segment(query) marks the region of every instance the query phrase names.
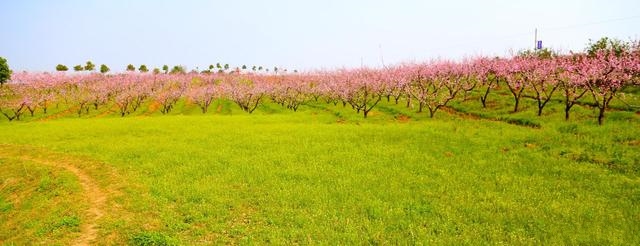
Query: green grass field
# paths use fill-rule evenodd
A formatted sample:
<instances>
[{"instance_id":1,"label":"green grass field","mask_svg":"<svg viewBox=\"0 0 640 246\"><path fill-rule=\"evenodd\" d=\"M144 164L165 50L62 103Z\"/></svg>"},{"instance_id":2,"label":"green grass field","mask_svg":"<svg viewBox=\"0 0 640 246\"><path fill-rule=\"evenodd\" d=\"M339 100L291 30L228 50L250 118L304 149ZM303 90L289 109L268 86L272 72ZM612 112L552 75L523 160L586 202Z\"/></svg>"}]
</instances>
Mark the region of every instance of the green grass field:
<instances>
[{"instance_id":1,"label":"green grass field","mask_svg":"<svg viewBox=\"0 0 640 246\"><path fill-rule=\"evenodd\" d=\"M534 102L524 98L521 113L509 113L511 102L508 95L492 94L490 109L482 109L476 98L463 102L457 101L431 119L427 114L383 101L364 119L347 106L310 102L294 113L268 101L251 115L242 112L232 101L217 101L206 116L195 106L182 101L170 115L162 115L150 106L124 118L120 117L107 106L79 118L73 112L52 108L49 116L38 114L21 122L0 122L0 243L8 245L36 244L63 245L71 243L88 230L82 225L95 224L95 243L144 245L201 244L528 244L640 245L640 114L616 100L602 127L597 125L595 110L588 106L575 106L571 120L565 123L561 104L555 102L546 108L542 117L535 116ZM99 188L101 194L86 194L91 184ZM77 167L87 178L70 171L69 166ZM92 216L91 208L100 210L101 216Z\"/></svg>"}]
</instances>

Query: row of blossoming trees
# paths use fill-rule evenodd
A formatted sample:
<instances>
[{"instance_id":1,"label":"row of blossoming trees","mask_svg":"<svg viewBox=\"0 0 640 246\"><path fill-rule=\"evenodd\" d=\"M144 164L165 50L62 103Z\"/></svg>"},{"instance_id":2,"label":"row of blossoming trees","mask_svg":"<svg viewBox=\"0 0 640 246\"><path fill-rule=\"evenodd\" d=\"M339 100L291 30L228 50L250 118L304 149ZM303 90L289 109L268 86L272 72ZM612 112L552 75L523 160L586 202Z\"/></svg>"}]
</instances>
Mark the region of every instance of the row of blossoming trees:
<instances>
[{"instance_id":1,"label":"row of blossoming trees","mask_svg":"<svg viewBox=\"0 0 640 246\"><path fill-rule=\"evenodd\" d=\"M144 105L151 103L157 105L163 114L169 113L177 102L182 99L199 107L205 114L214 100L224 98L233 101L243 110L251 114L264 100L270 100L294 111L301 105L311 100L349 106L366 118L370 111L382 100L394 101L397 105L402 98L408 106L415 104L418 112L427 111L431 117L441 108L457 97L466 98L471 94L478 95L483 107L487 107L487 100L496 88L506 88L513 97L513 112L519 110L521 100L525 94L537 101L537 114L541 115L545 106L554 97L563 98L566 119L569 119L571 109L581 98L590 95L598 110L598 123L602 124L605 112L614 96L623 86L637 85L640 68L640 58L638 48L622 52L600 50L593 54L577 54L543 57L535 55L523 55L510 58L477 58L459 62L447 61L434 61L423 63L403 64L377 69L363 68L274 75L258 74L200 74L196 73L180 74L154 74L124 73L112 75L94 74L70 75L63 73L19 73L12 76L11 82L0 88L0 113L10 120L19 120L23 115L46 114L50 107L65 107L81 116L105 106L117 108L120 115L125 116L138 110Z\"/></svg>"}]
</instances>

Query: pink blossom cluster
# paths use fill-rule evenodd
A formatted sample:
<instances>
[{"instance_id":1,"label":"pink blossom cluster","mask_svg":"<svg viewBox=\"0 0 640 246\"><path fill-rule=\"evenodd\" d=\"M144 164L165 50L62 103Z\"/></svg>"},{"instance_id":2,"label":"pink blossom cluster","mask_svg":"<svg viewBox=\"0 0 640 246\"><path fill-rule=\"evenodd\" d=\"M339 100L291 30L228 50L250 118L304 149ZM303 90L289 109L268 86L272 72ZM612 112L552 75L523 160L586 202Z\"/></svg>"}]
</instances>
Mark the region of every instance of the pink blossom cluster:
<instances>
[{"instance_id":1,"label":"pink blossom cluster","mask_svg":"<svg viewBox=\"0 0 640 246\"><path fill-rule=\"evenodd\" d=\"M144 105L157 105L162 113L169 113L176 103L181 100L197 105L204 114L215 99L227 99L236 103L242 110L251 113L266 99L295 111L306 102L323 100L328 103L347 105L365 117L381 100L394 101L397 105L403 98L408 107L417 107L418 113L427 108L431 117L440 109L459 96L466 100L470 94L478 95L484 107L491 91L506 87L514 98L514 111L518 111L521 98L526 94L538 101L538 115L542 114L543 108L556 92L563 93L567 119L571 108L583 95L590 93L603 114L613 96L622 86L639 83L640 57L637 50L622 54L616 54L604 50L593 55L577 54L544 58L533 56L518 56L510 58L492 58L482 57L460 61L439 60L420 63L406 63L380 68L365 68L324 70L301 73L259 74L251 73L199 73L161 74L128 72L116 74L14 73L11 81L0 89L0 112L10 120L19 119L25 111L33 115L39 110L45 115L50 107L65 107L81 116L106 105L116 108L122 117L139 110Z\"/></svg>"}]
</instances>

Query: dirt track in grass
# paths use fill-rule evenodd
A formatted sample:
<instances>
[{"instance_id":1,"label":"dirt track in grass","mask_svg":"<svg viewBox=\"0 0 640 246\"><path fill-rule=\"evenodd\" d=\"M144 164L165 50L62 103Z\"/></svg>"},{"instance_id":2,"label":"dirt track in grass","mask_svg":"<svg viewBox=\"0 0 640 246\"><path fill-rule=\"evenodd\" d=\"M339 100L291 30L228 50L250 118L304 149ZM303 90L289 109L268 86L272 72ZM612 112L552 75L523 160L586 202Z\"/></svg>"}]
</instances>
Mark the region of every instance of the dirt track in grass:
<instances>
[{"instance_id":1,"label":"dirt track in grass","mask_svg":"<svg viewBox=\"0 0 640 246\"><path fill-rule=\"evenodd\" d=\"M94 242L98 235L98 220L105 215L105 209L108 198L107 194L94 179L84 170L81 167L91 163L92 161L72 156L55 153L40 149L24 146L0 145L0 157L4 157L23 160L56 168L60 168L72 173L76 176L83 190L83 194L89 205L87 209L80 225L80 229L81 235L74 241L73 245L90 245Z\"/></svg>"}]
</instances>

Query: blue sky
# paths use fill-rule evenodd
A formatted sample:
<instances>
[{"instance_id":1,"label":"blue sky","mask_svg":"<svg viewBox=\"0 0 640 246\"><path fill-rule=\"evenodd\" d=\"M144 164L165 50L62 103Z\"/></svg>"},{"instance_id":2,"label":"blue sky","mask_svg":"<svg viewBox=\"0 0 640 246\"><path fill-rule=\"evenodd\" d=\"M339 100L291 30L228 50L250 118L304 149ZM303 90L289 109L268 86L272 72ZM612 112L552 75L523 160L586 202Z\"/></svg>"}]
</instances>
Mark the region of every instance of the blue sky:
<instances>
[{"instance_id":1,"label":"blue sky","mask_svg":"<svg viewBox=\"0 0 640 246\"><path fill-rule=\"evenodd\" d=\"M373 66L408 61L419 61L437 58L459 58L478 55L508 55L510 51L534 47L533 30L537 27L545 46L566 51L583 49L588 40L606 36L624 39L638 39L640 35L640 0L581 1L534 0L524 1L428 1L334 0L300 1L279 0L263 1L203 1L192 0L176 1L148 0L74 1L24 0L20 1L0 0L0 56L7 58L11 68L17 71L51 71L59 63L71 66L90 60L97 64L107 64L113 71L121 71L130 63L158 67L164 64L203 68L216 62L227 63L233 66L252 65L297 69Z\"/></svg>"}]
</instances>

